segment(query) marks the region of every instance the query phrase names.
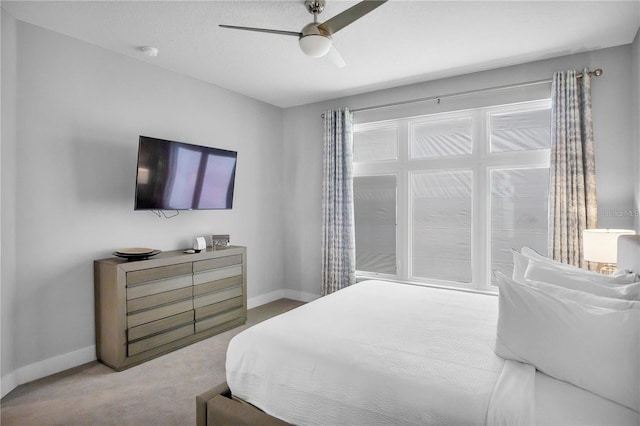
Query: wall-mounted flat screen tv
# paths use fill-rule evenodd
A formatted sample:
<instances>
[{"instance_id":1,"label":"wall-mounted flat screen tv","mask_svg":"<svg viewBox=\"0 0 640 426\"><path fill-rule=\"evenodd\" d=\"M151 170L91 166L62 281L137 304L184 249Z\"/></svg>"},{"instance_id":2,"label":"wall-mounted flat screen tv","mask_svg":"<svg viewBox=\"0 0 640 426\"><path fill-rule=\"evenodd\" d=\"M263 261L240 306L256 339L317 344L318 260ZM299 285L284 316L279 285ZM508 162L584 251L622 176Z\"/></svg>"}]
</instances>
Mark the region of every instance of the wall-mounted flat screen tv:
<instances>
[{"instance_id":1,"label":"wall-mounted flat screen tv","mask_svg":"<svg viewBox=\"0 0 640 426\"><path fill-rule=\"evenodd\" d=\"M143 136L139 136L139 141L135 201L135 210L187 210L210 209L231 209L233 202L237 152L221 149Z\"/></svg>"}]
</instances>

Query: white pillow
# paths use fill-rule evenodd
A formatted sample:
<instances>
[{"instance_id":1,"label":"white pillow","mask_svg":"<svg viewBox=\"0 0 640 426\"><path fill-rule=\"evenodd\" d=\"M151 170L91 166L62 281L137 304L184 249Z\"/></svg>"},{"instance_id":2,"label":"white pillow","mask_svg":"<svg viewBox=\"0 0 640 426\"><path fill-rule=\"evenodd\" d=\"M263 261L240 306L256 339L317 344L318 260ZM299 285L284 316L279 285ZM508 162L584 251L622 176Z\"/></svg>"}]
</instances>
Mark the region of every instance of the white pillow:
<instances>
[{"instance_id":1,"label":"white pillow","mask_svg":"<svg viewBox=\"0 0 640 426\"><path fill-rule=\"evenodd\" d=\"M640 281L640 275L628 269L616 269L611 275L611 277L618 278L623 278L624 280L628 280L628 282L633 282Z\"/></svg>"},{"instance_id":2,"label":"white pillow","mask_svg":"<svg viewBox=\"0 0 640 426\"><path fill-rule=\"evenodd\" d=\"M529 259L533 259L544 263L549 266L570 272L579 273L604 283L623 284L632 283L638 281L638 275L630 271L627 273L610 275L604 275L599 273L556 261L546 257L540 254L534 250L528 247L522 247L521 254Z\"/></svg>"},{"instance_id":3,"label":"white pillow","mask_svg":"<svg viewBox=\"0 0 640 426\"><path fill-rule=\"evenodd\" d=\"M530 286L516 282L497 272L496 277L500 288L499 299L499 314L495 352L498 356L534 365L541 372L572 384L640 412L640 365L640 311L632 309L622 311L590 306L551 295Z\"/></svg>"},{"instance_id":4,"label":"white pillow","mask_svg":"<svg viewBox=\"0 0 640 426\"><path fill-rule=\"evenodd\" d=\"M571 289L543 282L533 281L527 281L522 284L524 284L532 286L548 294L588 305L618 310L633 309L640 310L640 301L627 300L600 296L586 292Z\"/></svg>"},{"instance_id":5,"label":"white pillow","mask_svg":"<svg viewBox=\"0 0 640 426\"><path fill-rule=\"evenodd\" d=\"M523 254L513 249L511 249L513 260L513 268L512 279L518 282L525 283L525 278L524 276L529 262L529 258Z\"/></svg>"},{"instance_id":6,"label":"white pillow","mask_svg":"<svg viewBox=\"0 0 640 426\"><path fill-rule=\"evenodd\" d=\"M629 300L640 300L640 282L628 284L622 284L604 283L596 278L582 274L583 273L559 269L546 263L538 260L530 259L524 275L525 280L532 281L544 282L572 289L586 292L601 296Z\"/></svg>"}]
</instances>

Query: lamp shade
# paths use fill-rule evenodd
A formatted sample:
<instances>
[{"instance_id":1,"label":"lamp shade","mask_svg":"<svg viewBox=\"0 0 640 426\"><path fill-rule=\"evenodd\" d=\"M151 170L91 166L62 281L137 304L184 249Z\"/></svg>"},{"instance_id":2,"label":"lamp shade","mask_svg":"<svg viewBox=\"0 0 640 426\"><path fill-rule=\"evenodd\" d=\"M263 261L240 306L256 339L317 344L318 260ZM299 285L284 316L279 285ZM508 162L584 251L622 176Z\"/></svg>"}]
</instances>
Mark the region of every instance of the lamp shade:
<instances>
[{"instance_id":1,"label":"lamp shade","mask_svg":"<svg viewBox=\"0 0 640 426\"><path fill-rule=\"evenodd\" d=\"M635 234L635 231L622 229L589 229L583 231L583 254L585 260L595 262L613 264L617 263L617 240L620 235L631 234Z\"/></svg>"},{"instance_id":2,"label":"lamp shade","mask_svg":"<svg viewBox=\"0 0 640 426\"><path fill-rule=\"evenodd\" d=\"M303 36L299 40L299 44L302 51L307 55L313 57L321 57L327 54L331 48L332 44L331 39L325 36L317 34L311 34Z\"/></svg>"}]
</instances>

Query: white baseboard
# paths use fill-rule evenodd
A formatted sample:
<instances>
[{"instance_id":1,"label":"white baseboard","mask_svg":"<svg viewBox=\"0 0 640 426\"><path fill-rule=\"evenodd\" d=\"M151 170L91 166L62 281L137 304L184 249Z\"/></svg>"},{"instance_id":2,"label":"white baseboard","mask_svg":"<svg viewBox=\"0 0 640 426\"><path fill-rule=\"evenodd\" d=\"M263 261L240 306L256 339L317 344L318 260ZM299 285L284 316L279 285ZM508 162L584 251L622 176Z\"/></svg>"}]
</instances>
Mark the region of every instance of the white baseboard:
<instances>
[{"instance_id":1,"label":"white baseboard","mask_svg":"<svg viewBox=\"0 0 640 426\"><path fill-rule=\"evenodd\" d=\"M247 307L250 309L284 298L307 302L312 301L320 297L319 295L288 289L282 289L262 295L250 298L247 301Z\"/></svg>"},{"instance_id":2,"label":"white baseboard","mask_svg":"<svg viewBox=\"0 0 640 426\"><path fill-rule=\"evenodd\" d=\"M247 303L247 309L251 309L280 299L284 298L284 290L280 290L274 291L269 293L254 297L248 298Z\"/></svg>"},{"instance_id":3,"label":"white baseboard","mask_svg":"<svg viewBox=\"0 0 640 426\"><path fill-rule=\"evenodd\" d=\"M284 290L285 296L283 297L290 299L306 302L310 302L317 299L321 297L320 295L294 290L286 289Z\"/></svg>"},{"instance_id":4,"label":"white baseboard","mask_svg":"<svg viewBox=\"0 0 640 426\"><path fill-rule=\"evenodd\" d=\"M83 364L96 360L96 347L93 345L72 352L60 355L31 364L17 369L2 378L2 398L18 386Z\"/></svg>"}]
</instances>

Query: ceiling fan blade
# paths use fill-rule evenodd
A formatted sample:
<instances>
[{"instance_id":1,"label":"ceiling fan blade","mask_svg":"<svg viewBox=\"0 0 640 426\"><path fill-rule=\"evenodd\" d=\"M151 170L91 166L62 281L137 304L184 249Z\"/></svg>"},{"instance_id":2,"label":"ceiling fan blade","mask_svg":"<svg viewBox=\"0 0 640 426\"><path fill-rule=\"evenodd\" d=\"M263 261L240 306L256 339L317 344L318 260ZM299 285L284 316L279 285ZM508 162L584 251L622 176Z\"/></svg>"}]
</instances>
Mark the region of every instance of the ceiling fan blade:
<instances>
[{"instance_id":1,"label":"ceiling fan blade","mask_svg":"<svg viewBox=\"0 0 640 426\"><path fill-rule=\"evenodd\" d=\"M364 0L348 9L329 19L318 26L318 29L332 35L375 9L385 3L388 0Z\"/></svg>"},{"instance_id":2,"label":"ceiling fan blade","mask_svg":"<svg viewBox=\"0 0 640 426\"><path fill-rule=\"evenodd\" d=\"M279 30L267 29L250 27L238 26L226 25L220 24L219 27L233 29L250 31L268 33L294 36L300 38L302 35L302 33L289 31Z\"/></svg>"},{"instance_id":3,"label":"ceiling fan blade","mask_svg":"<svg viewBox=\"0 0 640 426\"><path fill-rule=\"evenodd\" d=\"M326 56L329 61L339 68L342 68L346 66L346 63L341 55L337 49L333 45Z\"/></svg>"}]
</instances>

